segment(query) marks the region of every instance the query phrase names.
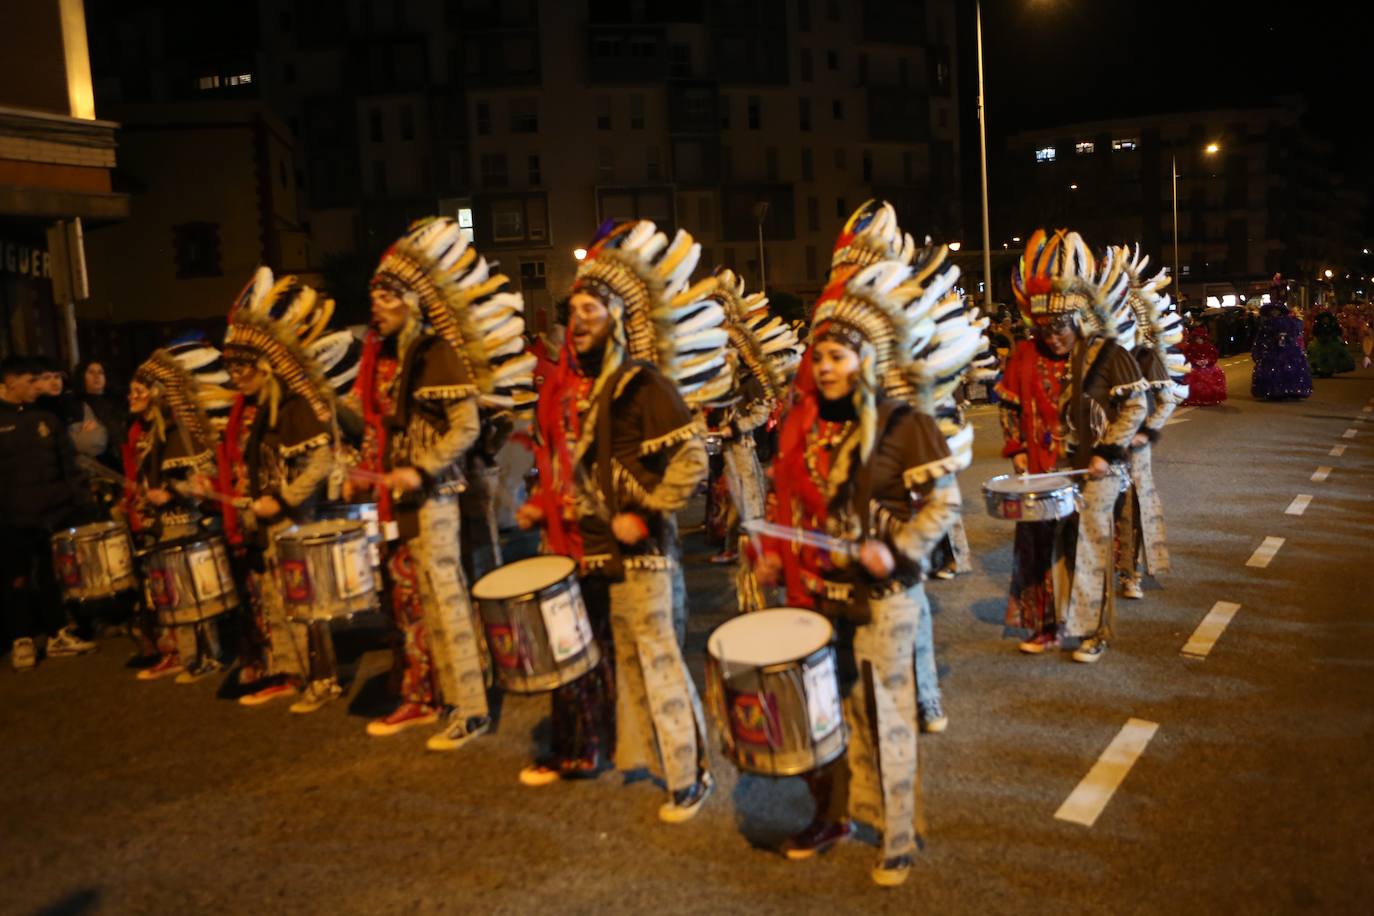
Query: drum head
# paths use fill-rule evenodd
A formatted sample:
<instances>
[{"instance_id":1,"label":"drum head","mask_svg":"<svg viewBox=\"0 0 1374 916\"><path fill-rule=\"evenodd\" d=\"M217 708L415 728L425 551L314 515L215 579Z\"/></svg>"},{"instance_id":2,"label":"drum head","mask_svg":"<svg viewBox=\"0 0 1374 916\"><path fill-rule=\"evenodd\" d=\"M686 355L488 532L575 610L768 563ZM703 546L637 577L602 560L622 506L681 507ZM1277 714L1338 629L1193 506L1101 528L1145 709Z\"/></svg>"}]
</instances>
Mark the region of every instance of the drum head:
<instances>
[{"instance_id":1,"label":"drum head","mask_svg":"<svg viewBox=\"0 0 1374 916\"><path fill-rule=\"evenodd\" d=\"M524 559L502 566L484 575L471 589L472 596L477 599L498 601L517 597L532 593L557 583L576 571L576 564L571 558L560 555L544 555Z\"/></svg>"},{"instance_id":2,"label":"drum head","mask_svg":"<svg viewBox=\"0 0 1374 916\"><path fill-rule=\"evenodd\" d=\"M983 485L986 492L1010 495L1022 495L1046 493L1073 486L1070 478L1058 476L1052 477L1040 477L1028 480L1012 475L1004 475L990 479Z\"/></svg>"},{"instance_id":3,"label":"drum head","mask_svg":"<svg viewBox=\"0 0 1374 916\"><path fill-rule=\"evenodd\" d=\"M708 640L708 651L712 657L732 665L765 666L802 659L829 643L834 629L824 616L809 610L785 607L762 610L738 616L715 629Z\"/></svg>"},{"instance_id":4,"label":"drum head","mask_svg":"<svg viewBox=\"0 0 1374 916\"><path fill-rule=\"evenodd\" d=\"M109 535L123 531L124 527L122 524L110 521L92 523L69 529L70 534L79 540L96 540L101 539Z\"/></svg>"}]
</instances>

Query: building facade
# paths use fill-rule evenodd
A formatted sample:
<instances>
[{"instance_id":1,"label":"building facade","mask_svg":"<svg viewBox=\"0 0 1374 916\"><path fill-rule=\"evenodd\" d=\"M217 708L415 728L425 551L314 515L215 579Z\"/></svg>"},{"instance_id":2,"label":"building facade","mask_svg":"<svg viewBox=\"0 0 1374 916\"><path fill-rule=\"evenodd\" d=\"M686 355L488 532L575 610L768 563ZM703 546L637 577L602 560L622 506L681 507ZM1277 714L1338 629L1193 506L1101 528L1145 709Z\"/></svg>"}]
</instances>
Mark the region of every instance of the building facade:
<instances>
[{"instance_id":1,"label":"building facade","mask_svg":"<svg viewBox=\"0 0 1374 916\"><path fill-rule=\"evenodd\" d=\"M1177 231L1177 281L1185 296L1196 303L1241 302L1267 289L1274 273L1282 273L1312 294L1327 268L1343 274L1356 265L1364 196L1328 167L1329 145L1304 127L1302 101L1287 97L1268 107L1202 111L1076 124L1019 133L1009 138L994 226L1002 244L1016 247L1010 236L1025 236L1037 226L1072 226L1096 246L1138 241L1157 264L1174 267Z\"/></svg>"}]
</instances>

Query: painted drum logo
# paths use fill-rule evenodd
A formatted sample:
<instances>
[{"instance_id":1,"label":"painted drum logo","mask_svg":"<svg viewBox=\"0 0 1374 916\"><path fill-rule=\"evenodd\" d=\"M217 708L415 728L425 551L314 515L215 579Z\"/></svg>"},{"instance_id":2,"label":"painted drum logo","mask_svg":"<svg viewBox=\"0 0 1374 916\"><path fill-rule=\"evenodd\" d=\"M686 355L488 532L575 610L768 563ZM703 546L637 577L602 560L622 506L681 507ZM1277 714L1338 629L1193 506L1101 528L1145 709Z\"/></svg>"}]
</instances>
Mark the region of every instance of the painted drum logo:
<instances>
[{"instance_id":1,"label":"painted drum logo","mask_svg":"<svg viewBox=\"0 0 1374 916\"><path fill-rule=\"evenodd\" d=\"M69 553L59 553L57 557L58 574L62 583L69 588L81 585L82 580L80 568L74 555Z\"/></svg>"},{"instance_id":2,"label":"painted drum logo","mask_svg":"<svg viewBox=\"0 0 1374 916\"><path fill-rule=\"evenodd\" d=\"M732 731L737 740L744 743L767 746L776 749L782 747L776 736L782 735L775 698L771 694L735 693L731 695L730 712Z\"/></svg>"},{"instance_id":3,"label":"painted drum logo","mask_svg":"<svg viewBox=\"0 0 1374 916\"><path fill-rule=\"evenodd\" d=\"M499 667L510 670L520 669L521 663L518 640L511 626L504 624L489 624L487 628L488 642L493 659Z\"/></svg>"},{"instance_id":4,"label":"painted drum logo","mask_svg":"<svg viewBox=\"0 0 1374 916\"><path fill-rule=\"evenodd\" d=\"M1022 518L1022 507L1020 501L1016 500L1005 500L1003 506L1003 517L1009 520Z\"/></svg>"},{"instance_id":5,"label":"painted drum logo","mask_svg":"<svg viewBox=\"0 0 1374 916\"><path fill-rule=\"evenodd\" d=\"M288 600L294 603L309 603L312 599L312 593L310 579L306 565L303 560L283 560L281 567L282 571L283 589Z\"/></svg>"},{"instance_id":6,"label":"painted drum logo","mask_svg":"<svg viewBox=\"0 0 1374 916\"><path fill-rule=\"evenodd\" d=\"M172 571L167 569L152 569L150 573L150 580L149 585L154 604L160 609L171 609L177 606L177 591Z\"/></svg>"}]
</instances>

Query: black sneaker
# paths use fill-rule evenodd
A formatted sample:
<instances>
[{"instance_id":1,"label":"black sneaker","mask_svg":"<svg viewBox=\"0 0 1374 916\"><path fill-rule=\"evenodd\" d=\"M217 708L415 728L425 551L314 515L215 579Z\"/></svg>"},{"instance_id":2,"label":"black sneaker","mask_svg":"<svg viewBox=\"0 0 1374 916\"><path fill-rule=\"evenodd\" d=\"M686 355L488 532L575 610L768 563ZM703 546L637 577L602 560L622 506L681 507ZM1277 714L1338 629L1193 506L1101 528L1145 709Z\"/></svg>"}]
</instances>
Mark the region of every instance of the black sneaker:
<instances>
[{"instance_id":1,"label":"black sneaker","mask_svg":"<svg viewBox=\"0 0 1374 916\"><path fill-rule=\"evenodd\" d=\"M884 858L871 872L872 880L877 884L884 887L894 887L903 884L908 877L912 864L912 858L908 855Z\"/></svg>"},{"instance_id":2,"label":"black sneaker","mask_svg":"<svg viewBox=\"0 0 1374 916\"><path fill-rule=\"evenodd\" d=\"M1103 655L1107 647L1106 640L1094 637L1083 640L1078 649L1072 653L1073 660L1082 663L1096 663Z\"/></svg>"},{"instance_id":3,"label":"black sneaker","mask_svg":"<svg viewBox=\"0 0 1374 916\"><path fill-rule=\"evenodd\" d=\"M671 800L660 807L659 816L662 821L669 823L680 823L691 819L696 815L714 787L714 780L709 772L702 772L698 780L690 787L674 792Z\"/></svg>"},{"instance_id":4,"label":"black sneaker","mask_svg":"<svg viewBox=\"0 0 1374 916\"><path fill-rule=\"evenodd\" d=\"M784 842L782 850L786 858L793 861L808 859L828 850L851 835L853 829L849 820L845 818L833 823L814 823Z\"/></svg>"}]
</instances>

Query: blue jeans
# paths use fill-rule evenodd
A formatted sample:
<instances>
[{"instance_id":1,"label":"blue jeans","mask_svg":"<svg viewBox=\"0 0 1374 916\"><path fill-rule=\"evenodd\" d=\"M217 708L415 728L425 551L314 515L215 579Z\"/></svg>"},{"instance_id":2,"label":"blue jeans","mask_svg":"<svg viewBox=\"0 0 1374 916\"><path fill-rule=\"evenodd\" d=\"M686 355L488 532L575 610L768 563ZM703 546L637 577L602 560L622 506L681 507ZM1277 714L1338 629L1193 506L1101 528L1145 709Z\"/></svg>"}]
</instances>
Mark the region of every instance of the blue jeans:
<instances>
[{"instance_id":1,"label":"blue jeans","mask_svg":"<svg viewBox=\"0 0 1374 916\"><path fill-rule=\"evenodd\" d=\"M914 662L917 686L918 703L923 706L940 700L941 695L939 686L933 634L933 625L931 607L923 588L920 588L920 608L914 646Z\"/></svg>"}]
</instances>

